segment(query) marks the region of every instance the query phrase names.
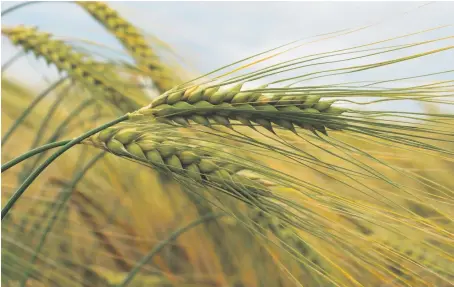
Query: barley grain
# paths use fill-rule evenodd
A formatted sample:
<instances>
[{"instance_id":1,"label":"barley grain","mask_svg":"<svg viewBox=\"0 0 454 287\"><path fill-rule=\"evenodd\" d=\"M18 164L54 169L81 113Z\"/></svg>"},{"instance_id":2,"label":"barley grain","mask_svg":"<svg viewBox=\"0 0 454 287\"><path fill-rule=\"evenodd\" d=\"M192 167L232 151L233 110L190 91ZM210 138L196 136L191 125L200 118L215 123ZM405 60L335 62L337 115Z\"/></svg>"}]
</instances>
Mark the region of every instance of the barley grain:
<instances>
[{"instance_id":1,"label":"barley grain","mask_svg":"<svg viewBox=\"0 0 454 287\"><path fill-rule=\"evenodd\" d=\"M98 1L77 1L76 3L80 6L99 22L119 40L133 57L140 68L145 69L150 76L160 93L162 93L181 83L181 81L175 76L175 72L171 71L160 59L159 57L147 43L144 37L137 28L119 15L118 12L111 8L105 3Z\"/></svg>"},{"instance_id":2,"label":"barley grain","mask_svg":"<svg viewBox=\"0 0 454 287\"><path fill-rule=\"evenodd\" d=\"M241 196L246 198L267 194L265 186L259 181L246 176L247 167L226 162L218 158L208 151L202 151L194 149L194 146L183 144L177 144L170 139L155 135L149 132L144 132L137 128L131 127L122 127L121 125L104 130L91 138L86 142L106 150L116 155L124 157L144 163L151 166L161 172L166 173L172 176L179 175L183 175L198 183L208 183L237 193L236 196Z\"/></svg>"},{"instance_id":3,"label":"barley grain","mask_svg":"<svg viewBox=\"0 0 454 287\"><path fill-rule=\"evenodd\" d=\"M112 84L112 79L108 79L101 73L97 72L94 68L98 64L89 57L81 53L73 51L72 47L59 40L52 39L51 34L39 31L34 27L17 26L10 28L2 28L2 33L8 37L14 45L21 46L27 52L31 52L37 57L42 57L46 60L48 64L53 64L61 71L67 72L71 78L83 84L88 88L96 95L101 94L109 101L123 112L130 112L136 110L142 105L139 103L145 99L131 98L131 91L125 92L118 86Z\"/></svg>"},{"instance_id":4,"label":"barley grain","mask_svg":"<svg viewBox=\"0 0 454 287\"><path fill-rule=\"evenodd\" d=\"M266 89L260 89L257 93L253 90L247 91L241 91L242 83L233 87L222 89L215 87L206 88L199 86L177 91L168 91L152 101L151 104L139 110L136 115L152 115L158 118L167 119L184 126L189 124L189 120L198 124L209 126L213 123L230 127L230 120L236 120L244 125L252 127L252 122L273 132L272 123L284 129L295 131L295 125L312 131L316 130L326 134L326 128L337 130L342 128L342 122L339 116L347 110L331 106L335 101L320 101L321 96L302 94L266 93Z\"/></svg>"}]
</instances>

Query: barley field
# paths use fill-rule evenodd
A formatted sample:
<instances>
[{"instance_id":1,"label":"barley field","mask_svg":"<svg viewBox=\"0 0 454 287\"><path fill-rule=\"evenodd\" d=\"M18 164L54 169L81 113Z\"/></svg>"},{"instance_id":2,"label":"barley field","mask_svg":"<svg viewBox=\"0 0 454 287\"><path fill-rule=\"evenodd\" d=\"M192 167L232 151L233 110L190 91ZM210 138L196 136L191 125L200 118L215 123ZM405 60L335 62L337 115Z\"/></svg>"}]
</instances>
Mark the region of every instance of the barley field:
<instances>
[{"instance_id":1,"label":"barley field","mask_svg":"<svg viewBox=\"0 0 454 287\"><path fill-rule=\"evenodd\" d=\"M100 286L203 287L372 286L454 286L454 28L451 17L454 2L365 3L317 2L40 2L2 3L1 160L1 285L7 287Z\"/></svg>"}]
</instances>

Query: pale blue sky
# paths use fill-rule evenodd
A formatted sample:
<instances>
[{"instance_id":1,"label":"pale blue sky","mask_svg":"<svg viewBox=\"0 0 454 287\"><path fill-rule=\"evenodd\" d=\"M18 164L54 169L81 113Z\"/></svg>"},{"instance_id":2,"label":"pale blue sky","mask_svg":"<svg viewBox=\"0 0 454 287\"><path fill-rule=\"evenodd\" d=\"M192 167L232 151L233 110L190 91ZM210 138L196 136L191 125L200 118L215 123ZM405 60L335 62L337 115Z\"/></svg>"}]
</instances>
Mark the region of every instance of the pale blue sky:
<instances>
[{"instance_id":1,"label":"pale blue sky","mask_svg":"<svg viewBox=\"0 0 454 287\"><path fill-rule=\"evenodd\" d=\"M295 40L347 28L351 28L374 23L380 20L386 21L371 28L346 36L310 45L299 50L293 55L298 56L312 53L350 47L357 44L370 42L441 25L452 24L452 16L454 9L454 2L438 2L417 9L426 2L136 2L110 2L111 5L132 22L168 43L199 72L207 72L220 66L259 52ZM21 24L32 25L60 36L87 39L121 49L121 45L98 24L73 3L52 2L30 5L2 18L2 25L14 25ZM391 74L387 69L383 74L378 69L373 75L377 77L397 77L443 70L453 69L454 52L450 52L431 57L424 65L417 60L400 69L393 69ZM18 62L8 73L9 77L19 75L33 83L42 81L33 73L33 69L40 71L44 65L33 60L32 55ZM405 41L418 41L453 35L453 27L449 27L437 32L415 36ZM2 63L17 51L2 36ZM18 2L1 3L3 10ZM452 74L445 77L452 78Z\"/></svg>"}]
</instances>

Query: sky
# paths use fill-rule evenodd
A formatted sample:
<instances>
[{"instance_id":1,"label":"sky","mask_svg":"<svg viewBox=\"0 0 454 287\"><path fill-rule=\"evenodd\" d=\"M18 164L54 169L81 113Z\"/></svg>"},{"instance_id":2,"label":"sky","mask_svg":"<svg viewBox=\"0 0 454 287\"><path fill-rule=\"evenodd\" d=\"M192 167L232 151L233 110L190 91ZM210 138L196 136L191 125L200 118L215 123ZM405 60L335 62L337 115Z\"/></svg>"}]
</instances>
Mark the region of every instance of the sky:
<instances>
[{"instance_id":1,"label":"sky","mask_svg":"<svg viewBox=\"0 0 454 287\"><path fill-rule=\"evenodd\" d=\"M169 2L129 2L110 2L111 6L119 11L122 16L152 35L169 44L192 70L195 75L208 72L221 66L263 51L297 40L344 29L350 29L371 25L371 27L344 36L305 45L288 55L293 57L345 48L448 24L452 24L452 13L454 9L454 2L418 2ZM28 6L2 17L2 25L9 26L21 24L37 26L41 30L51 32L58 36L93 41L122 51L121 45L96 22L79 7L71 2L47 2ZM430 57L429 61L415 60L394 69L380 69L359 75L348 75L348 80L377 80L454 69L454 54L453 50ZM27 80L31 84L38 84L42 82L40 74L46 68L43 61L37 61L30 55L15 63L8 71L8 76ZM454 27L446 27L441 30L415 36L393 44L407 43L454 35ZM2 64L18 51L2 36ZM429 46L435 48L454 44L453 39L448 39L437 45ZM2 10L21 2L2 2ZM376 60L386 60L388 55L378 55ZM437 76L443 79L452 78L452 74Z\"/></svg>"}]
</instances>

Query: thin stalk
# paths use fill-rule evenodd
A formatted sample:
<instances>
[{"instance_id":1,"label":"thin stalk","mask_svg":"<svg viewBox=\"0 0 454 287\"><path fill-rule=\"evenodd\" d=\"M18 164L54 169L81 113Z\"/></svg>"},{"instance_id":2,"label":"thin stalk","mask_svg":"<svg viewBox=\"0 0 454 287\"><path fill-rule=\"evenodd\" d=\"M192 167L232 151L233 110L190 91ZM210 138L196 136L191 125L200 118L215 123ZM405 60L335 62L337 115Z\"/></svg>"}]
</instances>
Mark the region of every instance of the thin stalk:
<instances>
[{"instance_id":1,"label":"thin stalk","mask_svg":"<svg viewBox=\"0 0 454 287\"><path fill-rule=\"evenodd\" d=\"M18 53L11 58L1 66L1 73L2 77L5 71L17 60L21 58L22 56L26 55L26 52L22 51L19 51Z\"/></svg>"},{"instance_id":2,"label":"thin stalk","mask_svg":"<svg viewBox=\"0 0 454 287\"><path fill-rule=\"evenodd\" d=\"M79 106L74 109L56 129L52 136L48 139L47 143L50 143L58 140L61 135L65 132L65 130L71 121L72 120L80 115L82 111L94 103L96 101L93 99L89 99L80 104ZM22 175L19 176L19 180L22 181L38 164L45 155L45 153L41 153L28 168L24 168Z\"/></svg>"},{"instance_id":3,"label":"thin stalk","mask_svg":"<svg viewBox=\"0 0 454 287\"><path fill-rule=\"evenodd\" d=\"M13 195L2 210L1 215L1 221L7 215L9 211L15 203L38 176L56 159L61 155L72 147L89 137L109 127L126 120L129 119L129 113L116 119L101 126L91 130L72 140L62 147L56 152L51 156L43 163L30 175Z\"/></svg>"},{"instance_id":4,"label":"thin stalk","mask_svg":"<svg viewBox=\"0 0 454 287\"><path fill-rule=\"evenodd\" d=\"M36 212L37 218L33 223L28 233L31 238L34 238L36 232L38 232L41 230L41 226L45 224L45 219L50 218L53 210L55 206L59 204L61 200L61 196L58 194L55 198L50 200L50 205L41 215ZM76 174L76 172L82 169L87 156L86 157L86 153L87 149L84 148L77 158L77 159L74 165L73 173ZM26 230L25 229L27 222L31 216L31 209L28 210L28 216L25 216L23 220L20 222L22 229ZM37 205L34 205L33 208L37 208ZM63 187L62 190L66 190ZM69 187L69 182L68 185Z\"/></svg>"},{"instance_id":5,"label":"thin stalk","mask_svg":"<svg viewBox=\"0 0 454 287\"><path fill-rule=\"evenodd\" d=\"M41 124L37 132L34 140L30 148L32 149L38 147L39 143L44 135L47 127L51 121L53 115L54 115L58 108L65 98L69 93L73 85L68 85L64 90L58 94L56 99L52 105L49 109L46 115L43 119Z\"/></svg>"},{"instance_id":6,"label":"thin stalk","mask_svg":"<svg viewBox=\"0 0 454 287\"><path fill-rule=\"evenodd\" d=\"M1 12L1 16L3 17L7 15L7 14L25 6L32 5L30 4L35 4L45 2L47 1L31 1L29 2L21 3L13 6Z\"/></svg>"},{"instance_id":7,"label":"thin stalk","mask_svg":"<svg viewBox=\"0 0 454 287\"><path fill-rule=\"evenodd\" d=\"M119 287L124 287L128 285L132 281L135 276L140 270L142 266L148 262L170 242L175 240L178 236L192 228L193 228L200 224L205 222L225 215L225 213L211 213L200 218L183 227L178 229L171 234L168 238L162 241L158 244L146 255L139 261L129 273L122 283L116 286Z\"/></svg>"},{"instance_id":8,"label":"thin stalk","mask_svg":"<svg viewBox=\"0 0 454 287\"><path fill-rule=\"evenodd\" d=\"M19 117L5 134L2 139L2 141L1 146L2 146L6 143L9 138L24 120L27 115L34 109L37 104L47 96L50 92L56 88L65 81L65 80L69 78L66 76L53 84L44 91L34 99L21 115Z\"/></svg>"},{"instance_id":9,"label":"thin stalk","mask_svg":"<svg viewBox=\"0 0 454 287\"><path fill-rule=\"evenodd\" d=\"M44 145L31 150L13 159L1 166L1 171L2 173L10 168L31 157L35 155L48 150L56 147L63 146L70 142L70 140L64 140L62 141L54 142L47 144Z\"/></svg>"}]
</instances>

